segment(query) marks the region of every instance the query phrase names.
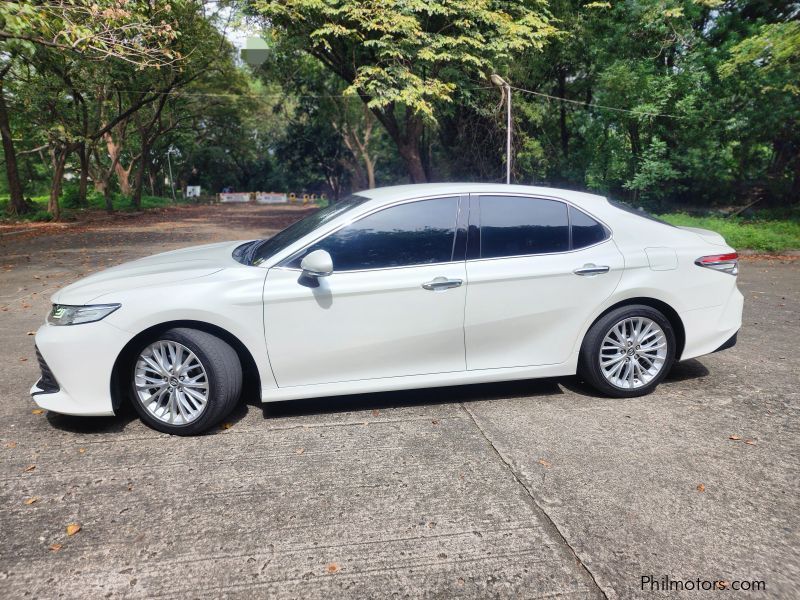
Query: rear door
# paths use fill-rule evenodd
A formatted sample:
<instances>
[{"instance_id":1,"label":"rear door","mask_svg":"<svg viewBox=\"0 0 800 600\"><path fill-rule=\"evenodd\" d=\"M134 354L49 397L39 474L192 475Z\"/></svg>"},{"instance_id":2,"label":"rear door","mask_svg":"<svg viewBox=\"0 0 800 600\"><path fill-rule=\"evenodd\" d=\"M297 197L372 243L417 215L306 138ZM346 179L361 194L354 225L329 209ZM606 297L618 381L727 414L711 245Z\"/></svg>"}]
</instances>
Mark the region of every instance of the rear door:
<instances>
[{"instance_id":1,"label":"rear door","mask_svg":"<svg viewBox=\"0 0 800 600\"><path fill-rule=\"evenodd\" d=\"M555 364L567 361L583 325L598 305L611 294L620 280L624 265L623 257L610 238L610 231L593 217L561 200L509 195L472 195L471 202L467 275L469 285L465 315L465 339L468 370Z\"/></svg>"},{"instance_id":2,"label":"rear door","mask_svg":"<svg viewBox=\"0 0 800 600\"><path fill-rule=\"evenodd\" d=\"M271 365L280 387L459 371L465 370L463 326L466 286L465 247L467 198L462 205L463 228L458 226L460 197L453 196L407 202L381 209L347 225L309 246L268 273L264 293L265 332ZM301 257L317 249L327 250L333 258L334 274L318 279L319 287L306 287L299 279Z\"/></svg>"}]
</instances>

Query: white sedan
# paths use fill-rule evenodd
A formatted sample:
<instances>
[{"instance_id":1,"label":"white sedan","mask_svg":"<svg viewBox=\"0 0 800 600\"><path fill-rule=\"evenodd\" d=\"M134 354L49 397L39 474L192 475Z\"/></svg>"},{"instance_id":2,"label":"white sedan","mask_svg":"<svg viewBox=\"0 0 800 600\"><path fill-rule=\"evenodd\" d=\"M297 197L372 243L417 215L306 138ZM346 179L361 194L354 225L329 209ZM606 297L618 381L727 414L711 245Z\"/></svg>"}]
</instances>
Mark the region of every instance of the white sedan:
<instances>
[{"instance_id":1,"label":"white sedan","mask_svg":"<svg viewBox=\"0 0 800 600\"><path fill-rule=\"evenodd\" d=\"M127 263L82 279L53 295L53 309L35 337L42 376L30 392L40 408L73 415L113 415L123 402L130 401L146 424L170 434L196 434L222 421L250 387L265 402L336 395L578 374L602 394L626 398L652 392L674 363L733 346L741 323L743 297L736 287L738 256L719 235L708 230L673 227L599 196L557 189L489 184L432 184L392 187L361 192L318 211L268 239L213 244L169 252Z\"/></svg>"}]
</instances>

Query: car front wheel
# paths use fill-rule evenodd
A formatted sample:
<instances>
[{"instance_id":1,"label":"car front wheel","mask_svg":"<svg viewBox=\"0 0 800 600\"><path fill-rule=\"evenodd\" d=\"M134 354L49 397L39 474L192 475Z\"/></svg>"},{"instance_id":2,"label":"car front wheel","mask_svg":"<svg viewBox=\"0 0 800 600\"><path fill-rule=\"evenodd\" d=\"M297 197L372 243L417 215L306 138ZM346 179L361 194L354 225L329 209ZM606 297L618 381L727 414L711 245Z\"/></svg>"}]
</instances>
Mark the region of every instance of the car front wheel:
<instances>
[{"instance_id":1,"label":"car front wheel","mask_svg":"<svg viewBox=\"0 0 800 600\"><path fill-rule=\"evenodd\" d=\"M612 397L634 397L650 393L666 375L674 362L676 347L675 335L669 320L659 311L647 305L633 305L616 309L599 319L588 331L581 350L578 372L587 382L599 391Z\"/></svg>"},{"instance_id":2,"label":"car front wheel","mask_svg":"<svg viewBox=\"0 0 800 600\"><path fill-rule=\"evenodd\" d=\"M193 435L204 431L217 424L229 414L238 402L242 385L242 368L238 356L232 347L220 338L203 331L187 328L174 328L164 332L146 345L135 355L132 367L132 396L135 409L145 423L160 431L176 435Z\"/></svg>"}]
</instances>

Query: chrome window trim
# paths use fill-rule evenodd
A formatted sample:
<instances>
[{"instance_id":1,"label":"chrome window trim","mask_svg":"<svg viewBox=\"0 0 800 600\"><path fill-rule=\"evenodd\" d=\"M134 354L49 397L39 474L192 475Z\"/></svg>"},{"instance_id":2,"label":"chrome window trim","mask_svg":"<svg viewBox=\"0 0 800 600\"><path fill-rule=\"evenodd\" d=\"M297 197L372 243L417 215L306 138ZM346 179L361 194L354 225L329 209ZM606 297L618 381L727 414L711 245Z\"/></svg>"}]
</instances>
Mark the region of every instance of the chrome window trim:
<instances>
[{"instance_id":1,"label":"chrome window trim","mask_svg":"<svg viewBox=\"0 0 800 600\"><path fill-rule=\"evenodd\" d=\"M380 271L387 271L403 269L408 269L424 267L442 266L449 265L462 264L466 261L460 260L462 261L455 261L431 263L423 263L412 265L407 265L388 267L342 271L334 271L331 275L339 274L362 273ZM302 273L302 269L280 265L270 268L283 271Z\"/></svg>"}]
</instances>

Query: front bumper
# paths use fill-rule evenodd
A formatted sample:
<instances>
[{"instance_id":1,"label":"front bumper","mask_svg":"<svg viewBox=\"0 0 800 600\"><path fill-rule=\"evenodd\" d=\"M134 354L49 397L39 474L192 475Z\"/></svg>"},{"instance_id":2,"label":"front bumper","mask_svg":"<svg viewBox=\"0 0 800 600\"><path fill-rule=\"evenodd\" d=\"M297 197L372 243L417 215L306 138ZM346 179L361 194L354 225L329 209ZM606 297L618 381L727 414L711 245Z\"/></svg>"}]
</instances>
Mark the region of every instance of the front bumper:
<instances>
[{"instance_id":1,"label":"front bumper","mask_svg":"<svg viewBox=\"0 0 800 600\"><path fill-rule=\"evenodd\" d=\"M30 390L34 402L40 407L58 413L85 416L109 416L114 414L111 390L111 376L115 360L130 338L130 334L102 321L72 326L54 326L46 324L38 329L35 340L42 376Z\"/></svg>"}]
</instances>

